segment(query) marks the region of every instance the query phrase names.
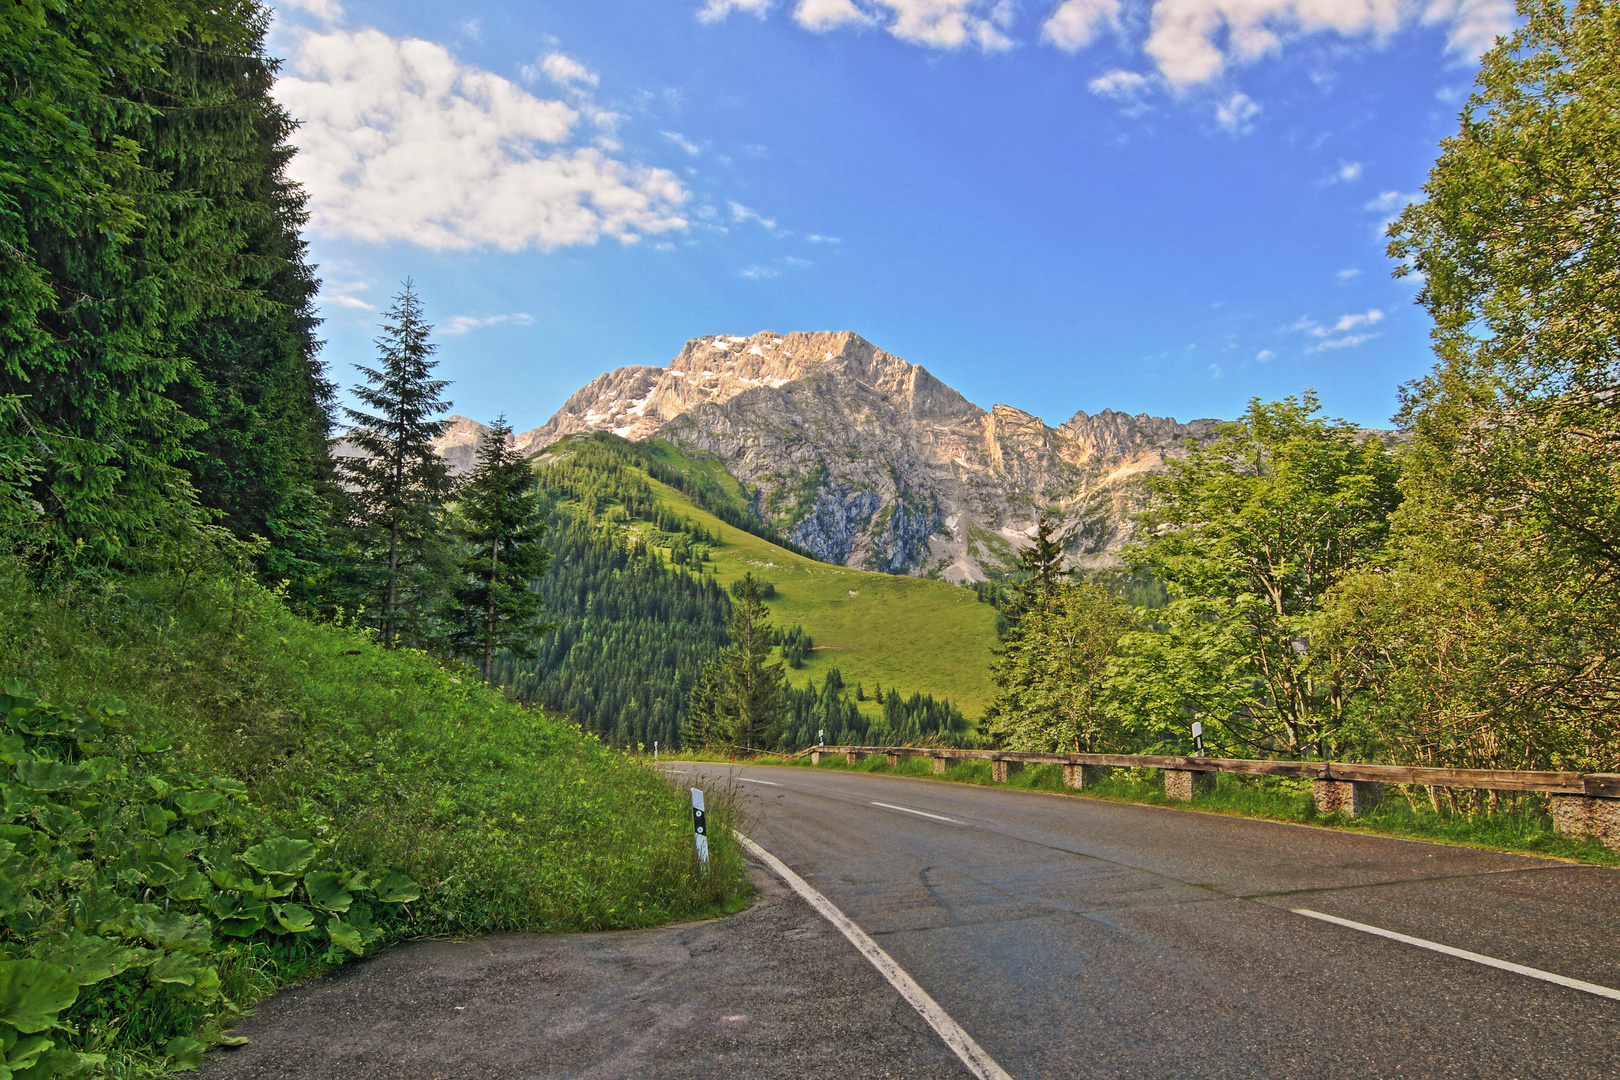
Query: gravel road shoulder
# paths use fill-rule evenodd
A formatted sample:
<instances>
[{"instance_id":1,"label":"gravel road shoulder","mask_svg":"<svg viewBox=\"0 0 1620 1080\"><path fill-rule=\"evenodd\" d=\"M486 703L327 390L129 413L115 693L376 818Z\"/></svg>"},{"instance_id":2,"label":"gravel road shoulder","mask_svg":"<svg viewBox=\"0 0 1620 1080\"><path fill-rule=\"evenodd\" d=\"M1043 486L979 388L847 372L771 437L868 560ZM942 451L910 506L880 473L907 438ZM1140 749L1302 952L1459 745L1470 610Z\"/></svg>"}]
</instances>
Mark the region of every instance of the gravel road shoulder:
<instances>
[{"instance_id":1,"label":"gravel road shoulder","mask_svg":"<svg viewBox=\"0 0 1620 1080\"><path fill-rule=\"evenodd\" d=\"M674 1078L727 1075L757 1078L943 1078L969 1075L939 1038L845 939L776 878L755 870L756 900L747 910L731 917L644 931L563 935L499 934L457 942L406 943L265 1000L234 1032L253 1039L239 1050L212 1049L198 1075L204 1080L277 1077L293 1080L418 1080Z\"/></svg>"}]
</instances>

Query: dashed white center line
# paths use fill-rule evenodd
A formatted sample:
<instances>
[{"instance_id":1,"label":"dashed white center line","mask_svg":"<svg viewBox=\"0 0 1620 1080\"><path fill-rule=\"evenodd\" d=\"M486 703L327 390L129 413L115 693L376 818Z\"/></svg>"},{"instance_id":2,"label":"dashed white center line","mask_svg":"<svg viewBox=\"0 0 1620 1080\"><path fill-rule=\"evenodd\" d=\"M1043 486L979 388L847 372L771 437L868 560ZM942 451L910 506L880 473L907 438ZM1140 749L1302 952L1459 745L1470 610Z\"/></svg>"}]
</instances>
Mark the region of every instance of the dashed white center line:
<instances>
[{"instance_id":1,"label":"dashed white center line","mask_svg":"<svg viewBox=\"0 0 1620 1080\"><path fill-rule=\"evenodd\" d=\"M1620 990L1578 980L1488 956L1463 950L1370 925L1328 915L1307 909L1293 909L1293 913L1455 957L1610 999L1620 1000Z\"/></svg>"},{"instance_id":2,"label":"dashed white center line","mask_svg":"<svg viewBox=\"0 0 1620 1080\"><path fill-rule=\"evenodd\" d=\"M966 824L953 818L882 802L872 801L871 805L958 825Z\"/></svg>"}]
</instances>

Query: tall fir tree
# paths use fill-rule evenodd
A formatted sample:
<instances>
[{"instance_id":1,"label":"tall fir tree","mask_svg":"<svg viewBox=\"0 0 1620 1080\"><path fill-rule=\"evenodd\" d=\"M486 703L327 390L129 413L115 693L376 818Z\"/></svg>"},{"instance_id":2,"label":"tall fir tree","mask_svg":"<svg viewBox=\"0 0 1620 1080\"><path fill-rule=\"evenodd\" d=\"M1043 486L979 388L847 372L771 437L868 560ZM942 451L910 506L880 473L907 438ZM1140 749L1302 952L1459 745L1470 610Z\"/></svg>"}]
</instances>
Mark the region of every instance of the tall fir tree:
<instances>
[{"instance_id":1,"label":"tall fir tree","mask_svg":"<svg viewBox=\"0 0 1620 1080\"><path fill-rule=\"evenodd\" d=\"M452 650L477 662L483 678L489 682L496 653L503 650L522 660L535 657L534 639L552 628L543 622L543 601L534 586L545 573L550 556L542 541L545 527L531 464L512 444L512 430L502 415L481 438L475 467L459 490L455 532L465 552L458 564L460 579L454 589L447 617Z\"/></svg>"},{"instance_id":2,"label":"tall fir tree","mask_svg":"<svg viewBox=\"0 0 1620 1080\"><path fill-rule=\"evenodd\" d=\"M12 5L0 22L0 140L8 147L0 172L0 448L10 460L0 481L13 488L1 511L46 554L122 562L169 537L189 535L215 511L230 515L240 490L270 482L301 507L279 518L315 518L313 491L324 464L325 388L315 361L308 305L314 282L297 237L302 197L281 175L290 123L270 97L274 66L261 51L268 10L253 0L31 1ZM194 388L244 382L244 368L276 367L277 400L245 421L262 440L293 431L291 440L238 466L214 471L198 506L203 469L186 469L207 456L208 424L219 417L185 412L199 403ZM274 533L270 513L228 522L240 532ZM223 348L264 355L228 370L215 362Z\"/></svg>"},{"instance_id":3,"label":"tall fir tree","mask_svg":"<svg viewBox=\"0 0 1620 1080\"><path fill-rule=\"evenodd\" d=\"M341 458L338 468L350 491L351 581L373 614L368 617L388 646L428 644L435 636L430 621L453 564L443 531L443 509L454 485L433 443L443 430L449 402L440 397L449 381L431 377L437 364L419 296L408 278L386 314L383 333L377 340L381 363L379 368L359 367L367 382L351 389L365 410L344 408L352 427L346 437L362 454Z\"/></svg>"},{"instance_id":4,"label":"tall fir tree","mask_svg":"<svg viewBox=\"0 0 1620 1080\"><path fill-rule=\"evenodd\" d=\"M750 748L764 748L776 742L785 716L784 675L781 663L769 663L773 637L769 613L761 599L759 583L748 573L743 580L740 601L734 605L727 629L732 644L703 671L689 698L688 723L682 733L683 747L737 745Z\"/></svg>"},{"instance_id":5,"label":"tall fir tree","mask_svg":"<svg viewBox=\"0 0 1620 1080\"><path fill-rule=\"evenodd\" d=\"M1061 542L1054 537L1055 527L1049 518L1043 516L1037 521L1035 543L1023 552L1021 558L1021 576L1016 586L1015 597L1007 613L1010 622L1014 623L1025 614L1043 608L1048 604L1060 585L1064 570L1065 555Z\"/></svg>"},{"instance_id":6,"label":"tall fir tree","mask_svg":"<svg viewBox=\"0 0 1620 1080\"><path fill-rule=\"evenodd\" d=\"M164 173L171 190L189 192L190 215L208 222L210 233L235 239L236 303L204 300L193 320L174 335L177 348L188 363L166 394L202 426L186 439L187 467L201 503L237 536L259 535L269 541L261 564L268 577L293 581L295 594L306 593L324 558L324 526L333 477L329 452L334 390L319 359L313 299L319 287L300 232L307 217L304 192L285 176L295 123L272 96L277 64L263 53L269 11L248 6L248 36L240 42L211 44L190 33L169 50L167 61L143 92L156 111L141 142L152 147L147 162Z\"/></svg>"}]
</instances>

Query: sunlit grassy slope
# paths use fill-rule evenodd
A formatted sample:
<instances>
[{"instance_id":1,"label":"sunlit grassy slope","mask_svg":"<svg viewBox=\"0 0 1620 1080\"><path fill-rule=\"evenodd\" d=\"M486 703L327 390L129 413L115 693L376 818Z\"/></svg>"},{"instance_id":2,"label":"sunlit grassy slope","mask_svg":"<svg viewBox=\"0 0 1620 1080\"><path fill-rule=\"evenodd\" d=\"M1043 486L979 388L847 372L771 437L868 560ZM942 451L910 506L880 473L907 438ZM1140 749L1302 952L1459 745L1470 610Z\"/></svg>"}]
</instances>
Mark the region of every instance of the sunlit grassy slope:
<instances>
[{"instance_id":1,"label":"sunlit grassy slope","mask_svg":"<svg viewBox=\"0 0 1620 1080\"><path fill-rule=\"evenodd\" d=\"M995 635L994 609L978 602L973 592L940 581L867 572L807 559L731 526L692 504L681 492L649 478L659 500L723 538L710 565L719 581L730 582L750 572L775 584L778 595L768 602L775 626L803 625L817 647L802 669L788 671L792 683L821 682L829 668L838 667L847 683L861 682L869 695L877 684L907 696L918 691L953 700L971 720L980 717L991 696L988 675ZM715 467L731 486L737 481Z\"/></svg>"}]
</instances>

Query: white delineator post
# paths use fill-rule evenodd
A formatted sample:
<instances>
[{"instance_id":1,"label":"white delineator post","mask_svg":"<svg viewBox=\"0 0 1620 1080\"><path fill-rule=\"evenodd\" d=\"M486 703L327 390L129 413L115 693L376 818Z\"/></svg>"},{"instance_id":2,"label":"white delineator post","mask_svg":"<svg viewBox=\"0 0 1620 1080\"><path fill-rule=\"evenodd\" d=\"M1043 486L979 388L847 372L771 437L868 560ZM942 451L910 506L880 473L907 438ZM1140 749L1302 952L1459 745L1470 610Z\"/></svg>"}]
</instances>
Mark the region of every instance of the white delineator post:
<instances>
[{"instance_id":1,"label":"white delineator post","mask_svg":"<svg viewBox=\"0 0 1620 1080\"><path fill-rule=\"evenodd\" d=\"M659 744L657 740L655 740L653 745L654 747L654 756L656 762L658 759L658 750Z\"/></svg>"},{"instance_id":2,"label":"white delineator post","mask_svg":"<svg viewBox=\"0 0 1620 1080\"><path fill-rule=\"evenodd\" d=\"M707 872L709 860L709 847L706 832L706 828L704 794L701 789L693 788L691 794L695 834L695 844L698 857L704 872Z\"/></svg>"}]
</instances>

